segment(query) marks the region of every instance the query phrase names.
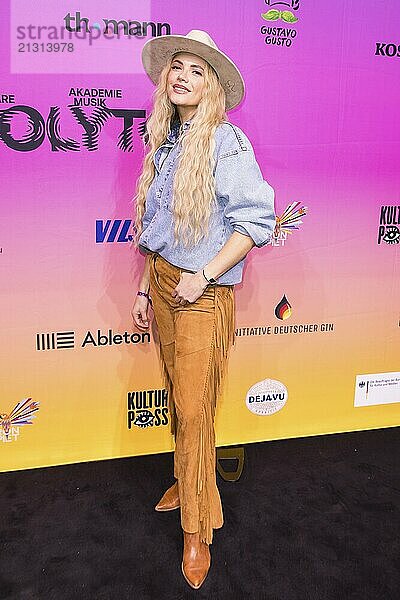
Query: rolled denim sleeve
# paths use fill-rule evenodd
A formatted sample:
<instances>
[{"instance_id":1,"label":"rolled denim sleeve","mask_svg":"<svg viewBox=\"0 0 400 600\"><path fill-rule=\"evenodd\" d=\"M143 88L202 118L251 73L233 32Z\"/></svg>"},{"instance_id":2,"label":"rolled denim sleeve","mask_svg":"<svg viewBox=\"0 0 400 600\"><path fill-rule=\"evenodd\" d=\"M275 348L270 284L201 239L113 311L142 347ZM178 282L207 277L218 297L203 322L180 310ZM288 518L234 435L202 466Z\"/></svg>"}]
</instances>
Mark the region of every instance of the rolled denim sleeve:
<instances>
[{"instance_id":1,"label":"rolled denim sleeve","mask_svg":"<svg viewBox=\"0 0 400 600\"><path fill-rule=\"evenodd\" d=\"M233 229L251 237L257 247L264 246L271 240L276 222L276 217L274 207L274 189L263 177L250 141L240 128L235 126L235 130L229 125L229 129L221 144L215 172L216 192L218 197L224 200L224 214L229 221Z\"/></svg>"}]
</instances>

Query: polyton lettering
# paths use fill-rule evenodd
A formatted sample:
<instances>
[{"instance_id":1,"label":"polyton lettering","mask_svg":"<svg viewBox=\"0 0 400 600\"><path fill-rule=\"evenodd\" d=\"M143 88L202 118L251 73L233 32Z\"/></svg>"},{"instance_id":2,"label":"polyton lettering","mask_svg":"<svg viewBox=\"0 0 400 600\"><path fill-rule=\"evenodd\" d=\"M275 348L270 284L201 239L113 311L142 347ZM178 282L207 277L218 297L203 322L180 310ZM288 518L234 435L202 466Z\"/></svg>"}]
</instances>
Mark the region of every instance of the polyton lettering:
<instances>
[{"instance_id":1,"label":"polyton lettering","mask_svg":"<svg viewBox=\"0 0 400 600\"><path fill-rule=\"evenodd\" d=\"M35 150L41 146L47 133L52 152L57 152L61 150L64 152L71 151L75 152L79 150L79 143L71 138L60 138L59 128L60 106L51 106L46 122L39 111L32 107L25 105L14 105L4 110L0 110L0 138L8 148L17 151L26 152ZM131 139L134 119L139 118L145 118L146 114L145 110L125 109L119 108L115 109L100 105L91 116L87 116L79 106L69 105L70 110L82 133L82 146L91 151L98 149L98 139L107 120L114 118L123 119L123 128L119 135L118 147L125 151L132 151L133 147ZM12 123L14 119L21 119L21 115L25 115L28 125L25 132L19 139L14 137Z\"/></svg>"}]
</instances>

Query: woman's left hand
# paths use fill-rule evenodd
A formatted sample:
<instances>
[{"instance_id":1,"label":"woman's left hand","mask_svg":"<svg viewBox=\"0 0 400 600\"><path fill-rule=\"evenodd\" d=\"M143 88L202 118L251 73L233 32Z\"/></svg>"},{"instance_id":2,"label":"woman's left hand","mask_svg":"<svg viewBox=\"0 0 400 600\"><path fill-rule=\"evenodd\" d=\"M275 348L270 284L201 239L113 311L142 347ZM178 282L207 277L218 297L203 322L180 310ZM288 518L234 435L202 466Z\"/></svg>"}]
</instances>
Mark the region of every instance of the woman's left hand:
<instances>
[{"instance_id":1,"label":"woman's left hand","mask_svg":"<svg viewBox=\"0 0 400 600\"><path fill-rule=\"evenodd\" d=\"M196 301L201 296L208 284L201 271L195 273L181 272L181 278L178 284L171 294L179 303L183 305L189 302L191 303Z\"/></svg>"}]
</instances>

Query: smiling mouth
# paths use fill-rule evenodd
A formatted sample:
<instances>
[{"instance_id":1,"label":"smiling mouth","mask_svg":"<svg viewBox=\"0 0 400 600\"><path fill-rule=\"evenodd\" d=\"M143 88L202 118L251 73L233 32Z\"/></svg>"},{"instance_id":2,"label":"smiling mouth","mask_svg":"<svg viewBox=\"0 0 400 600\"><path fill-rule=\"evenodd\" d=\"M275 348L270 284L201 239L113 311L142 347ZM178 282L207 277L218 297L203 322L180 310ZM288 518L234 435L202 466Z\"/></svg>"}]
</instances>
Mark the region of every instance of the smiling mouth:
<instances>
[{"instance_id":1,"label":"smiling mouth","mask_svg":"<svg viewBox=\"0 0 400 600\"><path fill-rule=\"evenodd\" d=\"M185 88L180 86L174 86L176 85L172 86L174 91L178 92L179 93L186 93L190 91Z\"/></svg>"}]
</instances>

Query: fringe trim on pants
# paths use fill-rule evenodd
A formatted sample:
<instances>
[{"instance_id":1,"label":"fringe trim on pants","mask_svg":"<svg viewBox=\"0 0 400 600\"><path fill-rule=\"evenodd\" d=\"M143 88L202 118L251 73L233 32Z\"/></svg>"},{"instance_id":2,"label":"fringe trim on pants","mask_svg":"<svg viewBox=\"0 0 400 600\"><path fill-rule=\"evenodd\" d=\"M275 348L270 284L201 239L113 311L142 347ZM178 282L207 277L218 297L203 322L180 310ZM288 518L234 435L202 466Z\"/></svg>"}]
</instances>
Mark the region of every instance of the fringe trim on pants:
<instances>
[{"instance_id":1,"label":"fringe trim on pants","mask_svg":"<svg viewBox=\"0 0 400 600\"><path fill-rule=\"evenodd\" d=\"M208 544L212 544L213 534L213 528L211 506L215 506L215 498L208 498L208 490L215 489L212 485L206 485L206 476L216 477L216 455L214 421L217 401L222 393L227 370L229 348L235 343L235 311L234 292L233 288L225 288L215 287L215 316L208 371L202 404L199 447L199 457L197 483L197 490L199 501L200 540Z\"/></svg>"},{"instance_id":2,"label":"fringe trim on pants","mask_svg":"<svg viewBox=\"0 0 400 600\"><path fill-rule=\"evenodd\" d=\"M172 381L169 375L168 370L163 351L162 344L159 345L160 351L160 359L162 375L164 386L167 391L167 397L168 409L170 420L170 431L176 442L177 422L177 418L173 398L172 385Z\"/></svg>"},{"instance_id":3,"label":"fringe trim on pants","mask_svg":"<svg viewBox=\"0 0 400 600\"><path fill-rule=\"evenodd\" d=\"M221 504L216 483L216 456L214 423L217 401L222 393L226 377L229 349L235 344L235 299L233 286L215 286L215 315L206 381L202 402L199 435L199 447L197 473L197 487L199 514L199 524L200 540L208 544L212 543L214 527L222 527L221 514ZM168 407L170 419L170 430L176 442L178 423L173 397L173 384L168 372L162 345L160 344L160 359L163 382L168 394ZM174 460L174 474L177 479L176 463ZM209 490L214 490L212 498ZM206 479L212 477L212 482Z\"/></svg>"}]
</instances>

